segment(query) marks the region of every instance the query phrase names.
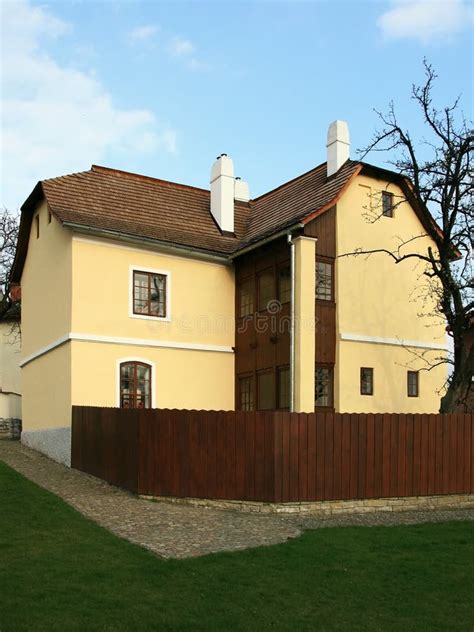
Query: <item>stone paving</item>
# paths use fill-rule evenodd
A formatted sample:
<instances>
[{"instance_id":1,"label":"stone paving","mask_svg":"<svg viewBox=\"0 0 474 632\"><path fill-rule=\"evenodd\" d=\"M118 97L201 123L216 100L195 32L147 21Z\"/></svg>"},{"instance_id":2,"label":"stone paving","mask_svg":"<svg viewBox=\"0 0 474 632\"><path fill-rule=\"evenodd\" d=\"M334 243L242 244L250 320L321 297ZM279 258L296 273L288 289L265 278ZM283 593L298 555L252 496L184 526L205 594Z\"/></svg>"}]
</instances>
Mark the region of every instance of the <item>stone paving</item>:
<instances>
[{"instance_id":1,"label":"stone paving","mask_svg":"<svg viewBox=\"0 0 474 632\"><path fill-rule=\"evenodd\" d=\"M101 480L59 464L15 441L2 440L0 444L0 459L35 483L59 496L85 516L119 536L149 549L161 557L185 558L220 551L229 551L279 543L300 535L300 528L277 517L253 515L200 507L191 507L144 500Z\"/></svg>"},{"instance_id":2,"label":"stone paving","mask_svg":"<svg viewBox=\"0 0 474 632\"><path fill-rule=\"evenodd\" d=\"M59 496L85 516L121 537L144 547L165 558L183 558L203 555L214 552L239 550L252 547L280 543L300 535L303 530L335 526L361 525L366 526L408 524L454 520L474 520L474 509L415 512L341 515L324 518L318 516L302 515L255 514L144 500L101 480L59 464L15 441L2 440L0 444L0 460L42 487Z\"/></svg>"}]
</instances>

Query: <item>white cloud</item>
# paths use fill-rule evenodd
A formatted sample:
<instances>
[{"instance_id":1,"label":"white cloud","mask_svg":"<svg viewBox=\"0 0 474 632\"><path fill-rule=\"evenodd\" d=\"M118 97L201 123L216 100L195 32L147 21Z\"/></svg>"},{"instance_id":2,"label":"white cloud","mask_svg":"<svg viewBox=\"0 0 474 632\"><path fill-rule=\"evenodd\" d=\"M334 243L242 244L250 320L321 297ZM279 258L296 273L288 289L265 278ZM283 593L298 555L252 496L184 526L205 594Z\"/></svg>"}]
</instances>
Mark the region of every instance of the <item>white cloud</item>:
<instances>
[{"instance_id":1,"label":"white cloud","mask_svg":"<svg viewBox=\"0 0 474 632\"><path fill-rule=\"evenodd\" d=\"M128 37L129 41L133 43L148 42L154 38L161 28L155 25L144 25L134 28L129 32Z\"/></svg>"},{"instance_id":2,"label":"white cloud","mask_svg":"<svg viewBox=\"0 0 474 632\"><path fill-rule=\"evenodd\" d=\"M462 0L392 0L392 7L378 18L377 24L386 38L393 39L412 38L424 43L441 38L444 39L457 33L471 23L473 19L473 10L469 3Z\"/></svg>"},{"instance_id":3,"label":"white cloud","mask_svg":"<svg viewBox=\"0 0 474 632\"><path fill-rule=\"evenodd\" d=\"M170 41L169 49L172 55L177 56L186 56L191 54L194 52L195 48L193 44L190 40L177 36Z\"/></svg>"},{"instance_id":4,"label":"white cloud","mask_svg":"<svg viewBox=\"0 0 474 632\"><path fill-rule=\"evenodd\" d=\"M2 7L2 158L1 179L3 187L0 202L14 209L27 197L37 180L86 169L94 162L102 162L109 152L134 154L160 150L172 153L176 151L176 135L173 129L161 129L153 112L145 109L124 109L117 107L104 85L91 73L75 69L57 61L44 49L45 41L66 36L71 30L69 25L58 19L45 8L33 7L25 0L5 2Z\"/></svg>"},{"instance_id":5,"label":"white cloud","mask_svg":"<svg viewBox=\"0 0 474 632\"><path fill-rule=\"evenodd\" d=\"M205 70L209 69L209 65L201 61L194 55L196 48L194 44L188 39L176 35L169 43L168 50L172 57L180 58L185 65L191 70Z\"/></svg>"}]
</instances>

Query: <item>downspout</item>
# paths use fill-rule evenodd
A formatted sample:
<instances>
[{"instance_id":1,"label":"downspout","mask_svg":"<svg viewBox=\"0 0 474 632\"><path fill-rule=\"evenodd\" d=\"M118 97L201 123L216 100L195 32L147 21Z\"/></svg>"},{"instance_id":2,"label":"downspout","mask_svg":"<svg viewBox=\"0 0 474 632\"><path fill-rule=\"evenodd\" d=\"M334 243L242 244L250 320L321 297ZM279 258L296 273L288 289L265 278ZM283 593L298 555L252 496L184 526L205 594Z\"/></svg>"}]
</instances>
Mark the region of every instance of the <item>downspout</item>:
<instances>
[{"instance_id":1,"label":"downspout","mask_svg":"<svg viewBox=\"0 0 474 632\"><path fill-rule=\"evenodd\" d=\"M287 234L287 241L290 246L291 254L291 296L290 319L290 397L289 408L290 412L294 412L295 386L295 293L295 245L293 241L291 230Z\"/></svg>"}]
</instances>

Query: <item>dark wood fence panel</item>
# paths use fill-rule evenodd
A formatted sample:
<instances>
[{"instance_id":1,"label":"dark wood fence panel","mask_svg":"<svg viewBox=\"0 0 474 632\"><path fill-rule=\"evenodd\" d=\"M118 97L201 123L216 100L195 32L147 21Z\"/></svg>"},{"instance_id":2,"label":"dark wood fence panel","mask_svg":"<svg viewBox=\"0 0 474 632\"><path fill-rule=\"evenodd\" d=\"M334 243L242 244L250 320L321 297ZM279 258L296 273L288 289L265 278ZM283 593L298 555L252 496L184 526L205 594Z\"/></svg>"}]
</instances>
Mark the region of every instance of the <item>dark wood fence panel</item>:
<instances>
[{"instance_id":1,"label":"dark wood fence panel","mask_svg":"<svg viewBox=\"0 0 474 632\"><path fill-rule=\"evenodd\" d=\"M71 465L75 468L96 476L108 482L136 493L138 492L138 448L139 410L121 410L117 415L117 409L73 406Z\"/></svg>"},{"instance_id":2,"label":"dark wood fence panel","mask_svg":"<svg viewBox=\"0 0 474 632\"><path fill-rule=\"evenodd\" d=\"M435 415L395 414L361 414L197 411L185 410L126 410L106 408L73 407L72 466L132 491L146 495L284 502L396 497L474 492L474 416L470 414Z\"/></svg>"}]
</instances>

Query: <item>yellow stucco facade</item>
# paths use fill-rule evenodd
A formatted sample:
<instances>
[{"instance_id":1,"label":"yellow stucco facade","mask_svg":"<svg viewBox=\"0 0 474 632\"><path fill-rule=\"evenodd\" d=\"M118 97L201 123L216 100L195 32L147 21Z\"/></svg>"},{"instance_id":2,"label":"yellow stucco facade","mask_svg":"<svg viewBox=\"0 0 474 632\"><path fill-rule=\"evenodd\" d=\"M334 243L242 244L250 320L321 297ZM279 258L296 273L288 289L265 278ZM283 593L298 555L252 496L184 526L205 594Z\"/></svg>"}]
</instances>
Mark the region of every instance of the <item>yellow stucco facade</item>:
<instances>
[{"instance_id":1,"label":"yellow stucco facade","mask_svg":"<svg viewBox=\"0 0 474 632\"><path fill-rule=\"evenodd\" d=\"M416 252L425 253L431 241L425 234L422 224L408 203L401 201L404 195L396 185L365 176L358 175L337 203L336 224L337 254L335 274L337 313L336 331L335 408L342 412L438 412L440 393L446 378L446 365L426 370L439 357L445 354L446 341L445 326L441 319L435 315L435 298L428 292L428 279L423 274L425 266L421 260L410 258L397 264L390 256L382 252L368 255L344 256L358 249L368 251L386 249L395 252L403 242L410 240L410 244L400 249L400 254ZM360 394L360 367L374 368L374 393L370 396ZM407 370L419 372L420 397L407 397ZM393 218L382 216L381 199L382 190L393 194L394 206Z\"/></svg>"},{"instance_id":2,"label":"yellow stucco facade","mask_svg":"<svg viewBox=\"0 0 474 632\"><path fill-rule=\"evenodd\" d=\"M189 257L172 255L73 234L50 216L45 203L38 207L39 238L35 216L32 224L29 247L22 278L24 328L22 336L22 379L25 396L23 429L27 431L71 425L71 405L117 406L119 402L119 363L136 359L152 366L152 404L158 407L232 410L234 403L234 275L232 266ZM156 271L167 274L168 292L167 318L162 320L134 315L131 302L133 270Z\"/></svg>"}]
</instances>

